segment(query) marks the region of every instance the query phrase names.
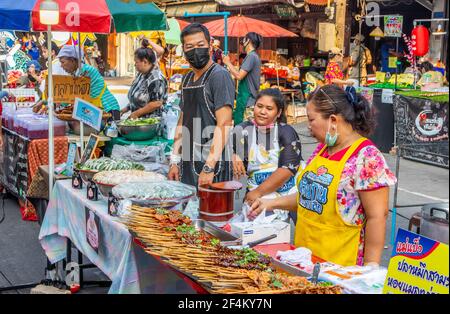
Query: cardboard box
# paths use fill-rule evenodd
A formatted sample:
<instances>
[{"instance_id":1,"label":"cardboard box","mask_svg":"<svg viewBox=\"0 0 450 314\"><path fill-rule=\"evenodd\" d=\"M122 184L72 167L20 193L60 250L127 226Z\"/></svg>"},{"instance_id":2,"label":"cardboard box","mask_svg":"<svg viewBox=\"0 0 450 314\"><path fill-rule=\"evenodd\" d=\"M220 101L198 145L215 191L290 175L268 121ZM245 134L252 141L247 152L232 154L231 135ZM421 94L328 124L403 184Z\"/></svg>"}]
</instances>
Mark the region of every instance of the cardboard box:
<instances>
[{"instance_id":1,"label":"cardboard box","mask_svg":"<svg viewBox=\"0 0 450 314\"><path fill-rule=\"evenodd\" d=\"M264 244L290 243L291 227L289 223L284 222L280 221L276 221L269 224L254 225L250 222L231 223L231 234L242 239L242 244L245 245L250 242L252 242L271 235L276 233L277 237L273 239L263 243Z\"/></svg>"},{"instance_id":2,"label":"cardboard box","mask_svg":"<svg viewBox=\"0 0 450 314\"><path fill-rule=\"evenodd\" d=\"M306 116L306 106L302 105L303 106L297 105L293 105L292 103L288 105L286 109L286 116L289 117L299 117Z\"/></svg>"}]
</instances>

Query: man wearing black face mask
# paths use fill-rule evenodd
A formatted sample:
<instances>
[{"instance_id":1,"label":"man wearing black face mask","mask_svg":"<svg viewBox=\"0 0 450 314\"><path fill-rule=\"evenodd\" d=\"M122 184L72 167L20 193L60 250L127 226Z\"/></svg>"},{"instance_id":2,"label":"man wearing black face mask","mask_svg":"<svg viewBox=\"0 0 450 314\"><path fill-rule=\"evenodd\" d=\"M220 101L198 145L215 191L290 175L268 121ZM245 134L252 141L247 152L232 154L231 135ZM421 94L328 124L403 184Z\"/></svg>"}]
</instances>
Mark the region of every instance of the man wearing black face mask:
<instances>
[{"instance_id":1,"label":"man wearing black face mask","mask_svg":"<svg viewBox=\"0 0 450 314\"><path fill-rule=\"evenodd\" d=\"M194 23L185 28L181 34L181 40L185 57L192 67L192 71L184 77L182 91L181 112L175 137L173 152L170 163L169 180L180 180L184 183L196 186L208 185L213 182L229 181L232 177L231 150L227 144L232 122L232 111L235 95L235 89L233 81L229 73L222 67L212 61L211 56L210 34L207 28L200 24Z\"/></svg>"}]
</instances>

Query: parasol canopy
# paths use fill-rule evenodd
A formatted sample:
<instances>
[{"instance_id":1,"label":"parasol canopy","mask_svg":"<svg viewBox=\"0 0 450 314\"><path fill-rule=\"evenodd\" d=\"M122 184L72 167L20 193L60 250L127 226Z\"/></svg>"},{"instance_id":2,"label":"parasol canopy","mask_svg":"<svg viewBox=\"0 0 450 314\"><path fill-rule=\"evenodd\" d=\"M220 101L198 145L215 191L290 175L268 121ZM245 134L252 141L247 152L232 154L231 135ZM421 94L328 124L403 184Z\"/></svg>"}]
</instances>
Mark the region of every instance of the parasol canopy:
<instances>
[{"instance_id":1,"label":"parasol canopy","mask_svg":"<svg viewBox=\"0 0 450 314\"><path fill-rule=\"evenodd\" d=\"M145 30L167 30L167 22L165 14L152 1L144 0L97 0L93 1L85 0L55 0L59 5L60 15L59 24L52 26L52 30L57 31L79 32L86 33L105 33L119 32L117 33ZM22 31L47 31L47 26L40 23L39 18L39 9L40 3L44 0L2 0L0 3L0 29Z\"/></svg>"},{"instance_id":2,"label":"parasol canopy","mask_svg":"<svg viewBox=\"0 0 450 314\"><path fill-rule=\"evenodd\" d=\"M239 15L228 18L228 30L227 32L229 37L244 37L247 33L251 32L255 32L266 38L295 37L299 37L294 33L289 31L277 25L270 23ZM224 37L224 19L219 19L204 24L208 29L212 36L220 37Z\"/></svg>"}]
</instances>

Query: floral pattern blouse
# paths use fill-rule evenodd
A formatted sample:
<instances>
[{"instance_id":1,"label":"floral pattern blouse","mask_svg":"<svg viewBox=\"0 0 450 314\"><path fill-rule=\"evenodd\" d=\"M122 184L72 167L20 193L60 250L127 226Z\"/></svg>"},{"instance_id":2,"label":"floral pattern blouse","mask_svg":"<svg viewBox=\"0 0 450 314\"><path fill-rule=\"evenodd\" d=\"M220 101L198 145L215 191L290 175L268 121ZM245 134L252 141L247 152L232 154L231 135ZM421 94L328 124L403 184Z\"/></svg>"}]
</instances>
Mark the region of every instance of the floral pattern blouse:
<instances>
[{"instance_id":1,"label":"floral pattern blouse","mask_svg":"<svg viewBox=\"0 0 450 314\"><path fill-rule=\"evenodd\" d=\"M352 225L361 225L365 223L366 219L366 215L357 191L367 191L374 190L385 187L395 185L397 180L393 172L389 168L383 155L370 140L365 140L348 160L344 168L338 187L337 198L340 215L345 222ZM357 265L364 265L364 241L365 231L363 227L361 232L359 249L358 252ZM348 149L345 149L330 156L329 157L326 149L321 156L333 160L340 160ZM320 143L308 161L308 164L320 151L324 145Z\"/></svg>"},{"instance_id":2,"label":"floral pattern blouse","mask_svg":"<svg viewBox=\"0 0 450 314\"><path fill-rule=\"evenodd\" d=\"M342 80L344 77L342 70L338 63L334 62L329 62L327 66L326 71L324 76L325 80L325 82L327 85L332 84L334 79L338 79Z\"/></svg>"}]
</instances>

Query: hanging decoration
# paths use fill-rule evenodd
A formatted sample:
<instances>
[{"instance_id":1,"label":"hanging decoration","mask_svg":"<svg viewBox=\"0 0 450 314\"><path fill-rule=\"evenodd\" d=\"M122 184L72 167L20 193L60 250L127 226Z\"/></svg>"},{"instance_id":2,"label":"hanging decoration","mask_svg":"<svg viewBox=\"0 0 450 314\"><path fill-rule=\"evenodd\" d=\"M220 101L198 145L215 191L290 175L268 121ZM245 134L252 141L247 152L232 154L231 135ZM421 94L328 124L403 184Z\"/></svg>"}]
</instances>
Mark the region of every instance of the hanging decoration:
<instances>
[{"instance_id":1,"label":"hanging decoration","mask_svg":"<svg viewBox=\"0 0 450 314\"><path fill-rule=\"evenodd\" d=\"M413 44L413 51L415 56L419 56L419 57L423 56L427 54L429 50L429 33L428 29L424 26L422 25L418 25L420 26L417 26L413 29L411 37L414 43Z\"/></svg>"}]
</instances>

